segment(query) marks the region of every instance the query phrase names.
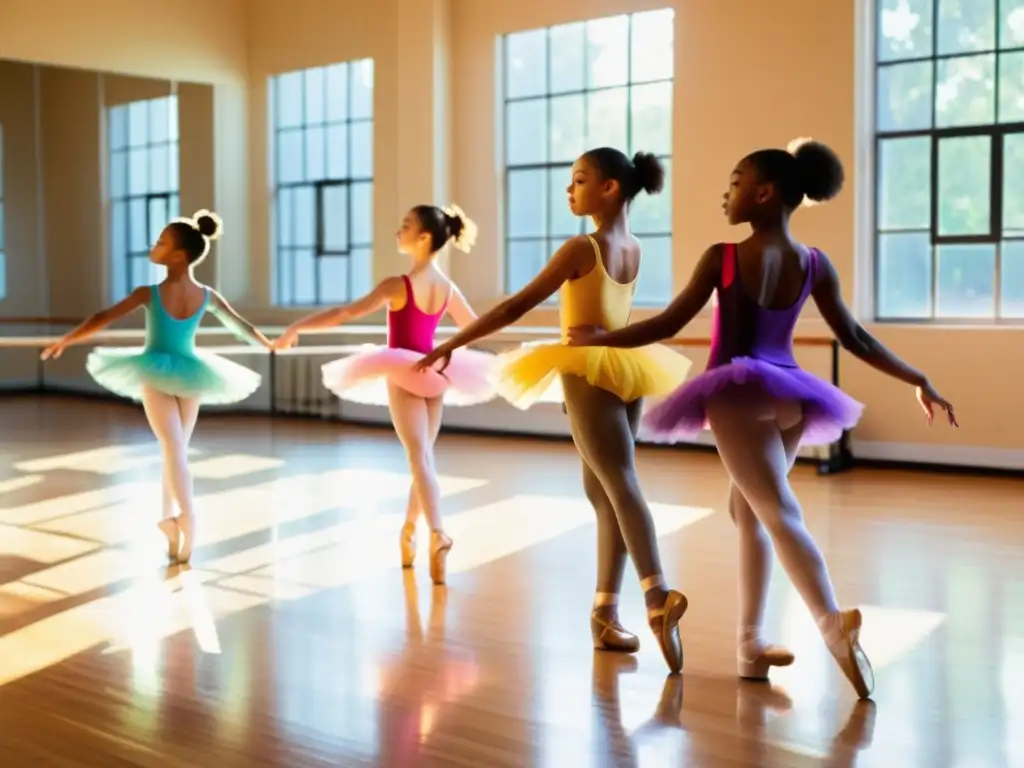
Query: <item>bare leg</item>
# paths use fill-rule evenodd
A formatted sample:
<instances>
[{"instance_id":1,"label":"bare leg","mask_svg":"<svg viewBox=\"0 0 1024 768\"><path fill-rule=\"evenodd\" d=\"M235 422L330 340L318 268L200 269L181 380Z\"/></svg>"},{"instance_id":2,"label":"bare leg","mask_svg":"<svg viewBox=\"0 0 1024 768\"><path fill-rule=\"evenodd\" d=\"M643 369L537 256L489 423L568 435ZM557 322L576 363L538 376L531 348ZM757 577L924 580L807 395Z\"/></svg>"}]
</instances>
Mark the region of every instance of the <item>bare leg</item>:
<instances>
[{"instance_id":1,"label":"bare leg","mask_svg":"<svg viewBox=\"0 0 1024 768\"><path fill-rule=\"evenodd\" d=\"M199 401L195 399L179 399L177 401L182 428L183 438L186 449L188 448L196 423L199 411ZM169 467L164 461L162 472L162 519L166 520L176 517L176 511ZM172 526L175 538L178 534L176 527Z\"/></svg>"},{"instance_id":2,"label":"bare leg","mask_svg":"<svg viewBox=\"0 0 1024 768\"><path fill-rule=\"evenodd\" d=\"M736 387L708 401L708 417L722 460L732 479L771 538L784 568L821 629L827 643L860 695L866 699L874 682L870 666L859 646L860 611L840 612L822 554L805 526L800 505L788 482L790 464L779 423L778 405L755 389Z\"/></svg>"},{"instance_id":3,"label":"bare leg","mask_svg":"<svg viewBox=\"0 0 1024 768\"><path fill-rule=\"evenodd\" d=\"M407 505L405 522L402 527L400 535L400 546L403 568L410 568L414 563L416 551L416 527L423 510L418 498L415 483L411 483ZM427 400L428 438L431 446L435 445L441 424L441 418L443 411L443 402L441 398Z\"/></svg>"},{"instance_id":4,"label":"bare leg","mask_svg":"<svg viewBox=\"0 0 1024 768\"><path fill-rule=\"evenodd\" d=\"M415 396L393 384L389 384L389 406L396 432L406 452L418 501L431 526L431 575L435 583L445 583L445 559L453 543L444 532L440 512L440 494L433 454L433 439L428 401Z\"/></svg>"},{"instance_id":5,"label":"bare leg","mask_svg":"<svg viewBox=\"0 0 1024 768\"><path fill-rule=\"evenodd\" d=\"M678 623L686 609L686 599L681 593L668 590L662 572L653 519L641 493L635 467L635 431L641 405L639 401L627 404L610 392L591 385L581 377L563 376L562 386L574 441L583 459L596 475L614 510L621 534L641 581L650 622L671 670L678 673L682 666L682 650L678 633Z\"/></svg>"},{"instance_id":6,"label":"bare leg","mask_svg":"<svg viewBox=\"0 0 1024 768\"><path fill-rule=\"evenodd\" d=\"M184 519L182 528L189 528L188 534L183 530L186 539L179 552L175 546L177 539L171 545L171 556L186 561L191 553L191 527L194 517L191 476L189 472L184 431L177 399L145 385L142 391L142 400L147 419L160 445L166 475L168 479L173 497ZM174 520L163 520L160 527L167 536L164 526Z\"/></svg>"}]
</instances>

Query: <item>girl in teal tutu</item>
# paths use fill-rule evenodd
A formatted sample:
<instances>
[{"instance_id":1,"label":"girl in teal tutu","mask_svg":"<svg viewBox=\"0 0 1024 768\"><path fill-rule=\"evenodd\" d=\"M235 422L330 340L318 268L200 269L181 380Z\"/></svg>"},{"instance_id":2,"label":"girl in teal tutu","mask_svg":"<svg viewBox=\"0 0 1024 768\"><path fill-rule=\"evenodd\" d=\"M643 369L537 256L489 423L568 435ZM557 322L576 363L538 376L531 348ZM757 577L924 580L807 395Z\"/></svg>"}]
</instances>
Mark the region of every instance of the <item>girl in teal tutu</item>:
<instances>
[{"instance_id":1,"label":"girl in teal tutu","mask_svg":"<svg viewBox=\"0 0 1024 768\"><path fill-rule=\"evenodd\" d=\"M81 342L140 307L146 310L146 339L145 348L96 348L88 357L86 367L93 379L107 390L142 403L148 421L161 446L163 461L163 510L159 529L167 537L170 559L187 563L192 553L195 531L195 514L187 451L201 404L226 404L244 400L257 389L262 378L255 371L195 347L195 334L207 310L240 338L270 348L267 338L243 318L216 291L195 281L192 270L208 254L211 242L219 237L222 222L214 213L203 210L190 219L177 219L165 228L150 253L150 260L167 268L167 278L158 285L140 287L114 306L101 310L42 352L42 359L58 358L66 347ZM180 516L173 516L176 503Z\"/></svg>"}]
</instances>

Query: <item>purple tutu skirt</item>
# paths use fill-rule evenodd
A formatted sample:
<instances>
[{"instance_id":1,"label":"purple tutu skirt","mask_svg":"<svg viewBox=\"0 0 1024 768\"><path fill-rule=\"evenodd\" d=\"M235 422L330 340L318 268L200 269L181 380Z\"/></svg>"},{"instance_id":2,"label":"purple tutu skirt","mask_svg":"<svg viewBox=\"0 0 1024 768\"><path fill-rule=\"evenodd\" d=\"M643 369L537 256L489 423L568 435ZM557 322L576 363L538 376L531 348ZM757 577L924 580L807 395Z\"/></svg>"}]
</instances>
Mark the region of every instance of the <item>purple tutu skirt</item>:
<instances>
[{"instance_id":1,"label":"purple tutu skirt","mask_svg":"<svg viewBox=\"0 0 1024 768\"><path fill-rule=\"evenodd\" d=\"M467 349L455 350L443 375L434 370L416 371L413 367L423 356L420 352L367 344L365 350L322 365L322 381L326 388L343 400L366 405L384 406L388 404L388 383L393 383L416 396L430 399L441 397L446 405L465 406L487 402L495 397L494 370L497 357L491 353Z\"/></svg>"},{"instance_id":2,"label":"purple tutu skirt","mask_svg":"<svg viewBox=\"0 0 1024 768\"><path fill-rule=\"evenodd\" d=\"M707 427L706 405L708 398L733 385L758 385L768 394L778 399L799 401L802 405L804 429L801 445L828 445L838 440L844 431L856 426L864 407L840 389L816 376L800 369L783 367L750 357L737 357L727 364L708 370L684 384L647 412L642 419L643 437L656 442L676 442L695 435Z\"/></svg>"}]
</instances>

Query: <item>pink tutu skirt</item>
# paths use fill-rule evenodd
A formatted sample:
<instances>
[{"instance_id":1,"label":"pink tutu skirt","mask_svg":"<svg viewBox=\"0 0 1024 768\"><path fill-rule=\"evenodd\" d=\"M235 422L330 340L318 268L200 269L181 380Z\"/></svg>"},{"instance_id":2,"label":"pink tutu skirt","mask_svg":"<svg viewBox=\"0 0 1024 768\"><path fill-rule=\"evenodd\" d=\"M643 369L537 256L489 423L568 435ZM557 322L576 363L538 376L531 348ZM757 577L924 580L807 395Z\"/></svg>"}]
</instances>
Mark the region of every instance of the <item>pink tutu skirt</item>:
<instances>
[{"instance_id":1,"label":"pink tutu skirt","mask_svg":"<svg viewBox=\"0 0 1024 768\"><path fill-rule=\"evenodd\" d=\"M404 349L367 345L366 350L322 365L322 379L325 387L341 399L359 404L380 406L388 404L388 382L393 383L416 396L430 399L442 396L446 405L463 406L483 403L495 398L494 371L496 356L490 353L467 349L456 349L443 375L434 370L416 371L412 367L423 357L422 353Z\"/></svg>"},{"instance_id":2,"label":"pink tutu skirt","mask_svg":"<svg viewBox=\"0 0 1024 768\"><path fill-rule=\"evenodd\" d=\"M731 385L756 385L775 398L800 401L803 409L804 428L801 445L828 445L838 440L844 431L856 426L864 406L830 383L798 368L787 368L749 357L737 357L727 364L706 371L683 385L647 412L642 419L643 437L656 442L675 442L695 435L707 426L706 403L708 398Z\"/></svg>"}]
</instances>

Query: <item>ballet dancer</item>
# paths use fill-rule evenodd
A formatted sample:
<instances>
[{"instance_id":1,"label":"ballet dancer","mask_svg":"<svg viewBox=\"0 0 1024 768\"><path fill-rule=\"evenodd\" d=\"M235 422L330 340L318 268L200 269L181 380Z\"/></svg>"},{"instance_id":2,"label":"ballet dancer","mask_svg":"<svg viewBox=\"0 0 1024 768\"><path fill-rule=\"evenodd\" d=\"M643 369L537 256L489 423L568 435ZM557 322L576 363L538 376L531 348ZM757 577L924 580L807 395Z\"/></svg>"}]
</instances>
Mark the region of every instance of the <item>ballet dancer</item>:
<instances>
[{"instance_id":1,"label":"ballet dancer","mask_svg":"<svg viewBox=\"0 0 1024 768\"><path fill-rule=\"evenodd\" d=\"M529 284L423 358L417 366L420 371L448 358L461 347L514 323L556 291L560 291L560 315L563 338L560 342L527 345L499 357L498 392L522 410L541 400L563 400L575 444L583 462L583 488L597 515L598 584L590 622L595 649L634 653L639 649L639 639L619 624L617 607L627 552L632 558L644 590L649 622L672 673L681 671L683 660L678 624L688 605L684 595L665 586L653 520L641 492L635 468L635 438L643 397L668 393L684 380L691 364L685 357L660 344L633 351L571 348L564 343L564 335L572 325L595 324L615 328L627 325L641 261L641 246L629 229L628 207L641 190L654 195L662 189L665 169L652 154L637 153L632 160L614 148L597 148L582 155L573 166L567 193L570 210L577 216L590 216L596 227L594 234L569 238Z\"/></svg>"},{"instance_id":2,"label":"ballet dancer","mask_svg":"<svg viewBox=\"0 0 1024 768\"><path fill-rule=\"evenodd\" d=\"M412 480L405 522L399 535L402 567L412 567L416 552L416 524L422 512L430 525L430 575L435 584L445 584L447 555L454 543L444 530L440 509L440 494L433 451L441 423L443 405L471 405L488 401L496 395L491 379L494 354L465 349L455 360L447 376L432 371L421 373L413 371L412 364L432 349L436 330L446 311L461 328L477 317L457 287L436 265L436 256L449 242L467 254L475 242L476 226L456 205L443 210L431 205L418 205L406 214L396 235L398 250L412 258L410 273L386 278L367 295L347 305L328 309L293 323L273 345L279 351L293 346L302 332L331 327L360 318L387 305L387 346L376 346L322 366L323 384L342 400L371 405L387 405L397 434L407 454Z\"/></svg>"},{"instance_id":3,"label":"ballet dancer","mask_svg":"<svg viewBox=\"0 0 1024 768\"><path fill-rule=\"evenodd\" d=\"M191 218L176 219L165 227L149 255L151 262L165 266L168 273L163 283L139 287L117 304L96 313L41 353L42 360L59 358L66 347L83 342L112 323L141 307L146 311L146 342L144 348L95 348L87 358L86 369L95 381L111 392L142 403L147 420L160 445L162 456L162 519L158 527L167 539L170 560L181 563L188 562L194 547L196 520L187 452L201 404L227 404L244 400L258 388L262 377L250 369L195 346L195 334L207 310L240 339L270 348L270 340L244 319L214 290L195 281L192 269L206 257L212 241L220 237L221 221L214 213L202 209Z\"/></svg>"},{"instance_id":4,"label":"ballet dancer","mask_svg":"<svg viewBox=\"0 0 1024 768\"><path fill-rule=\"evenodd\" d=\"M946 410L950 424L957 426L952 406L938 394L927 378L888 351L856 321L842 300L837 273L824 253L800 244L789 232L789 218L805 198L818 203L835 197L843 186L844 170L837 156L823 144L807 141L788 150L770 149L750 153L735 166L722 206L730 224L750 224L753 233L742 243L711 246L702 256L685 290L659 315L619 330L582 327L569 331L572 345L626 348L649 344L676 335L716 293L710 357L706 371L678 389L644 416L643 425L654 438L669 441L695 434L707 424L714 434L720 456L731 478L728 506L740 540L738 667L742 678L765 679L771 667L791 664L795 658L788 650L764 643L761 634L771 568L771 544L817 623L827 645L861 698L869 697L874 685L872 667L859 645L860 610L839 610L823 556L807 529L788 478L800 445L830 444L858 422L862 406L833 385L800 369L793 356L792 332L809 295L844 348L878 370L917 388L917 397L931 423L935 404Z\"/></svg>"}]
</instances>

